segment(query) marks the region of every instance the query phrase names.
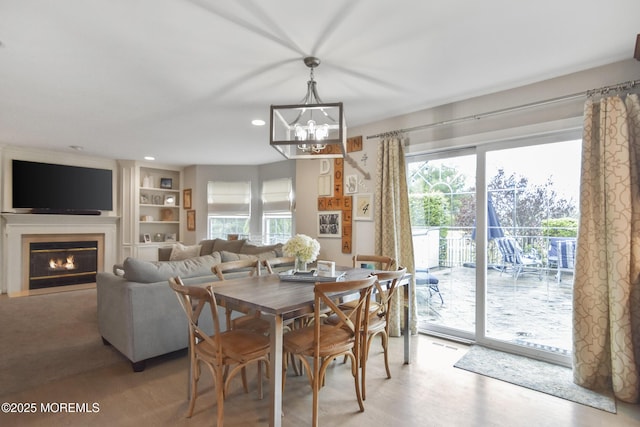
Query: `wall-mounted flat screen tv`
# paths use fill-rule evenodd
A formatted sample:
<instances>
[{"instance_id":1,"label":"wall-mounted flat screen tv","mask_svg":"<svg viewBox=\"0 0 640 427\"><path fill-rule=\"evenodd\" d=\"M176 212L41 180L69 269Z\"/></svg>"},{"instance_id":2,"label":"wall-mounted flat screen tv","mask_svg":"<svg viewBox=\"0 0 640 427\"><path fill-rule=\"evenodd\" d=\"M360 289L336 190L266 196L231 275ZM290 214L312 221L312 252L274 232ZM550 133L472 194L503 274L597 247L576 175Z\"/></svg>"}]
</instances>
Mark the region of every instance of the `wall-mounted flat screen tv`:
<instances>
[{"instance_id":1,"label":"wall-mounted flat screen tv","mask_svg":"<svg viewBox=\"0 0 640 427\"><path fill-rule=\"evenodd\" d=\"M107 211L113 209L112 170L25 161L14 159L12 165L12 181L13 209L49 210L73 213L73 211Z\"/></svg>"}]
</instances>

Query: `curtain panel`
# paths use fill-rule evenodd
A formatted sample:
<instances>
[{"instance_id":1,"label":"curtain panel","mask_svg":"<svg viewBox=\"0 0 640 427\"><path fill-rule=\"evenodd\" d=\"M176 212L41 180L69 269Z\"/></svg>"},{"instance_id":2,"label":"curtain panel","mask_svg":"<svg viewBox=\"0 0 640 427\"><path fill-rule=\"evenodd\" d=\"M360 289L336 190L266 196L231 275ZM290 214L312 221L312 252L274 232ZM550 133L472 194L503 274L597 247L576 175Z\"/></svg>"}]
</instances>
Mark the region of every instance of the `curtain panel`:
<instances>
[{"instance_id":1,"label":"curtain panel","mask_svg":"<svg viewBox=\"0 0 640 427\"><path fill-rule=\"evenodd\" d=\"M377 154L376 187L374 199L375 235L375 244L376 254L393 257L396 261L398 266L406 267L408 272L412 274L410 284L413 297L409 304L412 321L410 325L411 334L417 334L417 311L416 304L414 256L411 225L409 211L408 185L407 185L403 138L394 136L382 140L379 144ZM390 336L401 336L402 309L404 300L402 292L397 292L391 304L389 332Z\"/></svg>"},{"instance_id":2,"label":"curtain panel","mask_svg":"<svg viewBox=\"0 0 640 427\"><path fill-rule=\"evenodd\" d=\"M625 96L612 96L597 100L589 100L585 103L580 198L580 216L575 269L573 315L573 376L576 384L595 390L612 389L616 398L626 402L638 403L640 387L640 186L638 169L640 165L640 105L637 93Z\"/></svg>"}]
</instances>

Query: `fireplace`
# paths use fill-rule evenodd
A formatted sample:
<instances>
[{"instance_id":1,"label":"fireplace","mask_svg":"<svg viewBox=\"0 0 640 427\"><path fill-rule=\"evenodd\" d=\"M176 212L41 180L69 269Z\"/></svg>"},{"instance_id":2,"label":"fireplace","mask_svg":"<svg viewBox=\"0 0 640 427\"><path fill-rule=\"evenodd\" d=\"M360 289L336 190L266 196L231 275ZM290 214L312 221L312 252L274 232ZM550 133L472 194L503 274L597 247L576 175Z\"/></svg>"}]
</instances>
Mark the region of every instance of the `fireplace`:
<instances>
[{"instance_id":1,"label":"fireplace","mask_svg":"<svg viewBox=\"0 0 640 427\"><path fill-rule=\"evenodd\" d=\"M29 289L39 289L51 287L91 283L95 282L97 270L98 244L97 240L88 240L84 241L48 242L31 242L29 253Z\"/></svg>"},{"instance_id":2,"label":"fireplace","mask_svg":"<svg viewBox=\"0 0 640 427\"><path fill-rule=\"evenodd\" d=\"M34 290L29 290L29 259L30 243L34 241L78 241L89 240L98 241L98 272L104 272L107 265L109 270L113 265L121 261L118 244L118 225L120 218L114 215L50 215L42 214L38 215L6 213L0 213L0 242L2 243L0 261L0 294L6 294L10 297L18 297L30 295L91 287L95 287L95 282L82 285L64 286Z\"/></svg>"},{"instance_id":3,"label":"fireplace","mask_svg":"<svg viewBox=\"0 0 640 427\"><path fill-rule=\"evenodd\" d=\"M53 235L40 234L36 235L23 235L23 278L24 282L23 289L28 290L40 290L67 286L91 284L95 283L97 271L103 271L104 259L104 234L59 234Z\"/></svg>"}]
</instances>

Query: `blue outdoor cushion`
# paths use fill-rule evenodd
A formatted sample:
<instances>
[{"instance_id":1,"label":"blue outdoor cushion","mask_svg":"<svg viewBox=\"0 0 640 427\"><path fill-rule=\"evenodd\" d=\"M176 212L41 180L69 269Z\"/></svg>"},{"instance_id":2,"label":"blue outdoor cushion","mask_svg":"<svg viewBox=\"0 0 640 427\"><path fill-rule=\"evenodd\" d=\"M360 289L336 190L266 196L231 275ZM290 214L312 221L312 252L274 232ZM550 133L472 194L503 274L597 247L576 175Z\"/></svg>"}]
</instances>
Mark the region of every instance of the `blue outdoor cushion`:
<instances>
[{"instance_id":1,"label":"blue outdoor cushion","mask_svg":"<svg viewBox=\"0 0 640 427\"><path fill-rule=\"evenodd\" d=\"M439 283L439 279L435 276L431 274L427 271L421 270L417 270L416 273L416 285L434 285Z\"/></svg>"}]
</instances>

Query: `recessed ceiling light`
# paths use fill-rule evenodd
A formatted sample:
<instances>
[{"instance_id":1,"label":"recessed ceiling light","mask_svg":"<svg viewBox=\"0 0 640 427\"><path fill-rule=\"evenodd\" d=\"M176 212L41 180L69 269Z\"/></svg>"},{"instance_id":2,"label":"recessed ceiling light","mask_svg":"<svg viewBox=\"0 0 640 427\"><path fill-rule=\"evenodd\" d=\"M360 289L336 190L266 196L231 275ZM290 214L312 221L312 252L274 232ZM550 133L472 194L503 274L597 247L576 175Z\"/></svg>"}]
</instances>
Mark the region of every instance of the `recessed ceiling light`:
<instances>
[{"instance_id":1,"label":"recessed ceiling light","mask_svg":"<svg viewBox=\"0 0 640 427\"><path fill-rule=\"evenodd\" d=\"M146 156L145 155L144 160L151 161L155 160L155 157L151 156Z\"/></svg>"},{"instance_id":2,"label":"recessed ceiling light","mask_svg":"<svg viewBox=\"0 0 640 427\"><path fill-rule=\"evenodd\" d=\"M267 123L263 120L261 119L255 119L251 121L252 125L257 126L263 126Z\"/></svg>"}]
</instances>

